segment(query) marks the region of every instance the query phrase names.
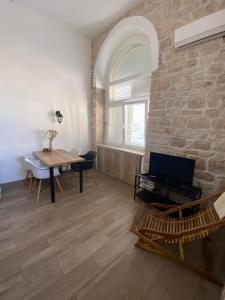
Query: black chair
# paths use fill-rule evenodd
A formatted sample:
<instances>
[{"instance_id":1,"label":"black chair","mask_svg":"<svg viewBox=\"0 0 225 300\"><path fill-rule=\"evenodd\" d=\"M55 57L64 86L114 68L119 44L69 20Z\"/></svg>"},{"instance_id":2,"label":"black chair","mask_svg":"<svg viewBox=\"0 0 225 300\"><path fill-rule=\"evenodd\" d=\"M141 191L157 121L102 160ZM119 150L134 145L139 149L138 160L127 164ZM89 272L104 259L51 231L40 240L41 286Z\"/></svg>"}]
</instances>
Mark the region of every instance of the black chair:
<instances>
[{"instance_id":1,"label":"black chair","mask_svg":"<svg viewBox=\"0 0 225 300\"><path fill-rule=\"evenodd\" d=\"M90 151L85 154L79 156L85 159L85 161L77 163L75 163L71 164L71 170L74 172L80 172L80 169L82 169L82 171L90 171L91 175L91 176L94 180L96 185L97 185L97 182L95 177L94 172L93 170L97 155L97 152L93 151Z\"/></svg>"}]
</instances>

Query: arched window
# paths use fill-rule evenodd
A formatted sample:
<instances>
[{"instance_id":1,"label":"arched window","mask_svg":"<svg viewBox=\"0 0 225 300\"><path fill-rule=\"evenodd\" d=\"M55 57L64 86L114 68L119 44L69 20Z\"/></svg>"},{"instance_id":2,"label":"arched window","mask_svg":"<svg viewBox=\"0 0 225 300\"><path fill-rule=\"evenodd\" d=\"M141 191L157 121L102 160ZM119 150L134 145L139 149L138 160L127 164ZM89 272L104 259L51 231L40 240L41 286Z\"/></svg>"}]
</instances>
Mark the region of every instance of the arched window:
<instances>
[{"instance_id":1,"label":"arched window","mask_svg":"<svg viewBox=\"0 0 225 300\"><path fill-rule=\"evenodd\" d=\"M112 63L109 68L108 77L108 96L106 109L107 133L107 143L115 145L120 145L130 147L145 147L145 133L147 114L148 103L150 94L151 55L149 47L144 43L138 42L128 43L119 50L112 61Z\"/></svg>"}]
</instances>

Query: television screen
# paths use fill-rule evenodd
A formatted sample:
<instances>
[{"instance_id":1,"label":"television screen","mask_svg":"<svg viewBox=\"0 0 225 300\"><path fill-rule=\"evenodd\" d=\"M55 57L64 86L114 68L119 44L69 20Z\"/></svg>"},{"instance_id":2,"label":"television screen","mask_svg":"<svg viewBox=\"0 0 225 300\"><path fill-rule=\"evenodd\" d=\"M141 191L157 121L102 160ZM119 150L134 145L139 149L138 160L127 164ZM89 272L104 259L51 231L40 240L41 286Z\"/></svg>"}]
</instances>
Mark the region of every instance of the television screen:
<instances>
[{"instance_id":1,"label":"television screen","mask_svg":"<svg viewBox=\"0 0 225 300\"><path fill-rule=\"evenodd\" d=\"M152 176L153 175L162 179L167 179L183 184L188 185L192 185L193 178L195 166L195 160L186 158L169 155L152 152L150 154L149 172Z\"/></svg>"}]
</instances>

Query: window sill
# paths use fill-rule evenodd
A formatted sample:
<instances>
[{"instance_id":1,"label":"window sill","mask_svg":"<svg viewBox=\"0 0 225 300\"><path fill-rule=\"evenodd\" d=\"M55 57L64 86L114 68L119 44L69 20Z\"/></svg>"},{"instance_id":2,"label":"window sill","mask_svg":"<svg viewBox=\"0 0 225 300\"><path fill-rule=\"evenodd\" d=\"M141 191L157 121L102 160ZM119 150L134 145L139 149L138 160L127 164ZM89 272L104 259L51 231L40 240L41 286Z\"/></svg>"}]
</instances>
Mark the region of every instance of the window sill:
<instances>
[{"instance_id":1,"label":"window sill","mask_svg":"<svg viewBox=\"0 0 225 300\"><path fill-rule=\"evenodd\" d=\"M127 148L116 146L111 145L107 144L98 144L100 145L96 145L100 148L104 148L113 150L117 151L124 152L138 156L144 157L143 156L145 155L145 151L143 150L136 150L128 148Z\"/></svg>"}]
</instances>

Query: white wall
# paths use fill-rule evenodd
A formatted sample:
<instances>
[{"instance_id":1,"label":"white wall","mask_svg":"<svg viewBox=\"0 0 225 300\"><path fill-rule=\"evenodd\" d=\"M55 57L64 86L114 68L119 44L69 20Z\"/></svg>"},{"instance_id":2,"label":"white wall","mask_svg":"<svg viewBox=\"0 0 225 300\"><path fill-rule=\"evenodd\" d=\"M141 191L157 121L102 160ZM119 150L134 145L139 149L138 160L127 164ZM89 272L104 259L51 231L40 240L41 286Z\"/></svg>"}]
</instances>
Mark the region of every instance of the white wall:
<instances>
[{"instance_id":1,"label":"white wall","mask_svg":"<svg viewBox=\"0 0 225 300\"><path fill-rule=\"evenodd\" d=\"M76 146L81 146L83 151L88 150L90 138L89 124L90 82L91 56L91 42L86 38L62 25L41 16L19 7L12 3L2 1L0 5L0 183L14 181L24 178L24 171L16 155L28 153L43 147L44 143L44 137L48 129L56 129L59 133L54 143L55 148L71 149ZM59 125L51 116L58 108L64 116L63 122Z\"/></svg>"}]
</instances>

